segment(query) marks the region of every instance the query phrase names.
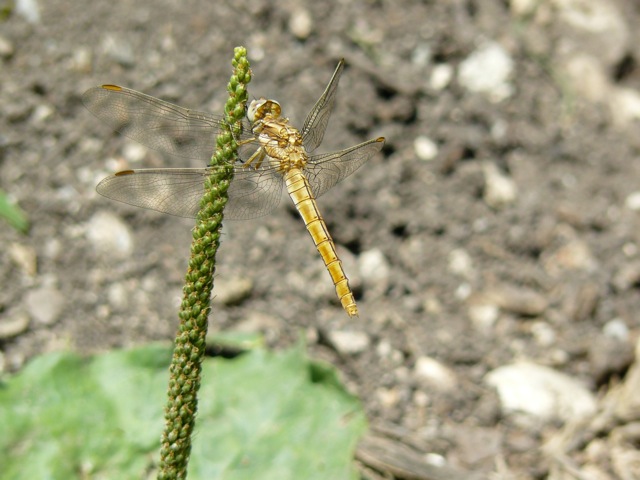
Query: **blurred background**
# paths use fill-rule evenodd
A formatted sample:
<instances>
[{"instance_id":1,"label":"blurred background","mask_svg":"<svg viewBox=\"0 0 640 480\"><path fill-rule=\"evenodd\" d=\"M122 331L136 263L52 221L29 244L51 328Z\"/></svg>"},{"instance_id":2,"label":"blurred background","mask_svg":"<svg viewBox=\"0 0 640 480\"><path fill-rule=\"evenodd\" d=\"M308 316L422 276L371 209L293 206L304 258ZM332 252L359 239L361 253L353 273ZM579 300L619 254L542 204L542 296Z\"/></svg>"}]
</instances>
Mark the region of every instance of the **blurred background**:
<instances>
[{"instance_id":1,"label":"blurred background","mask_svg":"<svg viewBox=\"0 0 640 480\"><path fill-rule=\"evenodd\" d=\"M4 4L0 29L0 188L23 210L31 225L25 236L4 223L0 229L0 347L2 371L14 372L37 354L64 349L94 352L174 338L193 221L118 204L95 194L95 185L109 173L128 168L202 166L184 159L169 158L114 133L84 108L79 98L87 88L104 83L118 84L197 110L222 113L235 45L247 46L254 76L249 94L277 99L292 122L300 127L341 57L347 59L334 112L319 152L338 150L381 135L388 139L384 151L318 201L356 293L361 318L349 319L339 305L328 274L291 202L285 200L274 214L254 221L227 222L217 272L211 330L260 331L275 349L294 343L303 330L313 355L337 364L349 386L363 402L373 427L410 445L413 451L461 469L511 478L562 478L568 472L600 478L639 478L638 433L628 426L640 419L633 354L640 324L640 162L639 4L633 0L391 1L114 1L96 2L23 0Z\"/></svg>"}]
</instances>

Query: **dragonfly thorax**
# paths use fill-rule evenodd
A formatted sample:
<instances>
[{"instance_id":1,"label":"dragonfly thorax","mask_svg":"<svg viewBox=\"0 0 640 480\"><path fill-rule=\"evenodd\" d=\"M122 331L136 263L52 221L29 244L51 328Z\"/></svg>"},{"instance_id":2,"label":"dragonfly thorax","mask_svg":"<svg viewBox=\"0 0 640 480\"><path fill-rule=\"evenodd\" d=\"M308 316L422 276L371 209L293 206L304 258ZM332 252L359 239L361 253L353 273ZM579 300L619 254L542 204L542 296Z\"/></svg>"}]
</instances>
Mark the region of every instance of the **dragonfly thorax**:
<instances>
[{"instance_id":1,"label":"dragonfly thorax","mask_svg":"<svg viewBox=\"0 0 640 480\"><path fill-rule=\"evenodd\" d=\"M290 124L287 118L281 117L281 107L277 101L263 98L252 101L247 110L247 117L251 123L253 132L261 145L261 149L256 152L246 163L255 165L258 169L262 162L260 157L266 155L269 159L269 163L281 172L286 172L294 168L304 168L308 160L308 156L303 143L303 139L299 130Z\"/></svg>"}]
</instances>

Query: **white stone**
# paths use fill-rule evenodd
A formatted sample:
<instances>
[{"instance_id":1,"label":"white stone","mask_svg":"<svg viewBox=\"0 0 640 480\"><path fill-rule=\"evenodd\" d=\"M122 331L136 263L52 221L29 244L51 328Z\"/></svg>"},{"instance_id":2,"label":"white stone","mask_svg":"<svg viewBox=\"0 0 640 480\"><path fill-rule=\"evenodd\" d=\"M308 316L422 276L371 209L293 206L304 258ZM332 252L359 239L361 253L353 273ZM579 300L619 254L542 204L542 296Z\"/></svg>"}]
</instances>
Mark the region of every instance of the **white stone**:
<instances>
[{"instance_id":1,"label":"white stone","mask_svg":"<svg viewBox=\"0 0 640 480\"><path fill-rule=\"evenodd\" d=\"M631 210L636 211L640 210L640 191L636 191L627 196L625 203L626 207L630 209Z\"/></svg>"},{"instance_id":2,"label":"white stone","mask_svg":"<svg viewBox=\"0 0 640 480\"><path fill-rule=\"evenodd\" d=\"M358 257L358 265L360 274L365 282L374 284L383 289L387 287L388 285L390 273L390 266L383 252L377 248L373 248L373 249L365 251Z\"/></svg>"},{"instance_id":3,"label":"white stone","mask_svg":"<svg viewBox=\"0 0 640 480\"><path fill-rule=\"evenodd\" d=\"M595 413L596 403L594 395L582 384L569 376L549 368L525 361L497 368L486 375L485 382L497 389L501 404L504 413L522 412L527 413L544 421L550 421L556 419L567 421Z\"/></svg>"},{"instance_id":4,"label":"white stone","mask_svg":"<svg viewBox=\"0 0 640 480\"><path fill-rule=\"evenodd\" d=\"M452 370L433 358L425 356L417 358L414 368L414 372L417 378L427 381L433 387L443 391L450 390L456 387L457 383L456 375Z\"/></svg>"},{"instance_id":5,"label":"white stone","mask_svg":"<svg viewBox=\"0 0 640 480\"><path fill-rule=\"evenodd\" d=\"M123 156L128 162L133 164L141 162L145 157L147 153L147 149L143 146L135 142L127 142L123 148Z\"/></svg>"},{"instance_id":6,"label":"white stone","mask_svg":"<svg viewBox=\"0 0 640 480\"><path fill-rule=\"evenodd\" d=\"M433 89L437 91L443 90L445 88L450 84L453 77L454 71L453 67L450 65L445 63L441 63L434 66L432 70L431 76L429 80L429 86Z\"/></svg>"},{"instance_id":7,"label":"white stone","mask_svg":"<svg viewBox=\"0 0 640 480\"><path fill-rule=\"evenodd\" d=\"M424 161L428 161L432 160L437 157L438 151L438 147L436 143L428 137L422 135L417 137L414 141L414 149L416 154L418 158Z\"/></svg>"},{"instance_id":8,"label":"white stone","mask_svg":"<svg viewBox=\"0 0 640 480\"><path fill-rule=\"evenodd\" d=\"M490 99L497 102L509 97L513 92L513 88L509 80L513 71L513 61L510 56L501 45L493 41L488 41L483 44L460 64L458 74L458 80L463 87L473 92L479 92L488 95Z\"/></svg>"},{"instance_id":9,"label":"white stone","mask_svg":"<svg viewBox=\"0 0 640 480\"><path fill-rule=\"evenodd\" d=\"M387 388L381 388L376 390L376 395L377 399L381 406L385 409L389 409L395 406L399 403L400 399L400 393L397 388L385 389Z\"/></svg>"},{"instance_id":10,"label":"white stone","mask_svg":"<svg viewBox=\"0 0 640 480\"><path fill-rule=\"evenodd\" d=\"M467 278L471 277L474 271L473 263L471 257L467 251L463 249L459 248L452 250L449 254L449 270L453 273Z\"/></svg>"},{"instance_id":11,"label":"white stone","mask_svg":"<svg viewBox=\"0 0 640 480\"><path fill-rule=\"evenodd\" d=\"M427 43L419 43L414 49L411 54L411 60L414 65L421 67L426 67L431 62L433 54L433 50L431 45Z\"/></svg>"},{"instance_id":12,"label":"white stone","mask_svg":"<svg viewBox=\"0 0 640 480\"><path fill-rule=\"evenodd\" d=\"M32 121L37 124L42 123L50 119L54 112L54 108L46 104L39 104L34 110L31 116Z\"/></svg>"},{"instance_id":13,"label":"white stone","mask_svg":"<svg viewBox=\"0 0 640 480\"><path fill-rule=\"evenodd\" d=\"M96 250L104 254L112 255L121 258L125 258L132 254L133 248L133 241L128 227L120 218L113 214L108 212L96 212L86 226L86 234L88 239L93 245Z\"/></svg>"},{"instance_id":14,"label":"white stone","mask_svg":"<svg viewBox=\"0 0 640 480\"><path fill-rule=\"evenodd\" d=\"M112 34L107 34L102 41L102 51L114 61L125 67L130 67L135 65L135 57L133 48L126 38L124 36Z\"/></svg>"},{"instance_id":15,"label":"white stone","mask_svg":"<svg viewBox=\"0 0 640 480\"><path fill-rule=\"evenodd\" d=\"M487 331L494 325L498 318L500 310L498 306L494 304L490 304L477 304L469 306L468 314L471 321L478 330Z\"/></svg>"},{"instance_id":16,"label":"white stone","mask_svg":"<svg viewBox=\"0 0 640 480\"><path fill-rule=\"evenodd\" d=\"M544 347L548 347L554 344L557 336L555 330L545 321L537 321L531 323L531 332L533 336L536 340L538 344Z\"/></svg>"},{"instance_id":17,"label":"white stone","mask_svg":"<svg viewBox=\"0 0 640 480\"><path fill-rule=\"evenodd\" d=\"M15 49L13 43L10 42L6 37L2 36L0 36L0 57L5 58L10 58L15 53Z\"/></svg>"},{"instance_id":18,"label":"white stone","mask_svg":"<svg viewBox=\"0 0 640 480\"><path fill-rule=\"evenodd\" d=\"M491 208L499 209L514 203L517 197L517 188L515 182L509 177L503 174L493 162L485 162L483 166L483 171L485 179L484 200Z\"/></svg>"},{"instance_id":19,"label":"white stone","mask_svg":"<svg viewBox=\"0 0 640 480\"><path fill-rule=\"evenodd\" d=\"M532 14L539 5L539 0L511 0L509 3L510 10L517 16L526 16Z\"/></svg>"},{"instance_id":20,"label":"white stone","mask_svg":"<svg viewBox=\"0 0 640 480\"><path fill-rule=\"evenodd\" d=\"M608 100L610 93L610 83L606 72L601 62L594 56L584 53L575 54L563 61L562 65L571 82L571 89L591 101L596 102Z\"/></svg>"},{"instance_id":21,"label":"white stone","mask_svg":"<svg viewBox=\"0 0 640 480\"><path fill-rule=\"evenodd\" d=\"M596 33L601 32L608 32L626 27L624 20L615 9L615 8L610 2L598 0L553 0L554 5L559 8L558 13L561 18L568 24L581 29Z\"/></svg>"},{"instance_id":22,"label":"white stone","mask_svg":"<svg viewBox=\"0 0 640 480\"><path fill-rule=\"evenodd\" d=\"M616 124L621 125L626 125L636 120L640 119L640 93L634 89L621 87L612 89L610 98L611 98L609 105L612 116Z\"/></svg>"},{"instance_id":23,"label":"white stone","mask_svg":"<svg viewBox=\"0 0 640 480\"><path fill-rule=\"evenodd\" d=\"M73 70L77 72L84 73L90 73L92 69L93 61L93 53L92 49L87 46L80 46L73 51L72 60L70 65Z\"/></svg>"},{"instance_id":24,"label":"white stone","mask_svg":"<svg viewBox=\"0 0 640 480\"><path fill-rule=\"evenodd\" d=\"M365 332L357 331L346 331L334 330L328 333L330 342L335 347L338 352L349 355L361 353L369 347L371 342L369 337Z\"/></svg>"},{"instance_id":25,"label":"white stone","mask_svg":"<svg viewBox=\"0 0 640 480\"><path fill-rule=\"evenodd\" d=\"M129 294L130 293L126 286L122 283L112 283L107 289L107 297L110 304L115 308L122 309L126 308L128 304Z\"/></svg>"},{"instance_id":26,"label":"white stone","mask_svg":"<svg viewBox=\"0 0 640 480\"><path fill-rule=\"evenodd\" d=\"M554 276L560 274L561 271L574 270L595 271L598 267L597 259L592 254L588 244L580 238L574 238L569 240L544 260L544 265L547 272Z\"/></svg>"},{"instance_id":27,"label":"white stone","mask_svg":"<svg viewBox=\"0 0 640 480\"><path fill-rule=\"evenodd\" d=\"M613 338L622 342L629 342L629 328L623 320L619 318L614 318L606 323L603 327L603 334L609 338Z\"/></svg>"},{"instance_id":28,"label":"white stone","mask_svg":"<svg viewBox=\"0 0 640 480\"><path fill-rule=\"evenodd\" d=\"M12 242L8 248L9 255L13 262L21 268L24 272L30 276L35 276L37 272L37 253L32 247L15 242Z\"/></svg>"},{"instance_id":29,"label":"white stone","mask_svg":"<svg viewBox=\"0 0 640 480\"><path fill-rule=\"evenodd\" d=\"M569 50L573 49L588 52L599 60L606 70L613 68L621 59L629 49L632 40L629 23L615 3L608 0L552 0L556 19L565 25L559 25L563 32L560 44L561 48Z\"/></svg>"},{"instance_id":30,"label":"white stone","mask_svg":"<svg viewBox=\"0 0 640 480\"><path fill-rule=\"evenodd\" d=\"M302 40L307 39L313 30L313 20L308 10L301 8L295 8L292 13L289 22L289 28L295 37Z\"/></svg>"},{"instance_id":31,"label":"white stone","mask_svg":"<svg viewBox=\"0 0 640 480\"><path fill-rule=\"evenodd\" d=\"M40 23L41 18L39 5L37 0L16 0L15 5L15 12L19 15L23 17L26 21L32 24L36 24Z\"/></svg>"}]
</instances>

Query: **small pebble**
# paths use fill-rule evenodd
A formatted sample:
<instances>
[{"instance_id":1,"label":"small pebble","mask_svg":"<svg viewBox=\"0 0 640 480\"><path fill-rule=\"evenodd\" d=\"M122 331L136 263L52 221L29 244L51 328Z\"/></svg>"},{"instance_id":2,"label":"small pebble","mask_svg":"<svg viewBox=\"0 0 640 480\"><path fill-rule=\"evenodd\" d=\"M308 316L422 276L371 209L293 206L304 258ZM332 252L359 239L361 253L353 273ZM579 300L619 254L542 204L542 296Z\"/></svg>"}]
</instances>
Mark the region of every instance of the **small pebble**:
<instances>
[{"instance_id":1,"label":"small pebble","mask_svg":"<svg viewBox=\"0 0 640 480\"><path fill-rule=\"evenodd\" d=\"M27 292L24 302L31 318L37 323L44 325L50 325L58 321L60 315L64 307L65 299L62 293L52 286L44 286Z\"/></svg>"},{"instance_id":2,"label":"small pebble","mask_svg":"<svg viewBox=\"0 0 640 480\"><path fill-rule=\"evenodd\" d=\"M308 10L301 8L295 8L292 12L289 22L289 28L295 37L301 40L307 39L313 30L313 20Z\"/></svg>"},{"instance_id":3,"label":"small pebble","mask_svg":"<svg viewBox=\"0 0 640 480\"><path fill-rule=\"evenodd\" d=\"M109 212L96 212L86 226L86 234L88 239L93 245L96 250L102 253L120 258L126 258L130 256L133 251L133 240L128 225L117 216Z\"/></svg>"},{"instance_id":4,"label":"small pebble","mask_svg":"<svg viewBox=\"0 0 640 480\"><path fill-rule=\"evenodd\" d=\"M104 53L114 61L124 67L133 67L135 64L135 59L133 49L129 43L121 35L107 35L102 42L102 49Z\"/></svg>"},{"instance_id":5,"label":"small pebble","mask_svg":"<svg viewBox=\"0 0 640 480\"><path fill-rule=\"evenodd\" d=\"M334 330L328 333L328 337L330 342L337 351L343 354L352 355L361 353L369 347L371 342L369 337L365 332L357 331L346 331Z\"/></svg>"},{"instance_id":6,"label":"small pebble","mask_svg":"<svg viewBox=\"0 0 640 480\"><path fill-rule=\"evenodd\" d=\"M607 337L616 339L620 341L625 342L629 341L629 329L623 320L619 318L614 318L606 323L603 327L603 334Z\"/></svg>"},{"instance_id":7,"label":"small pebble","mask_svg":"<svg viewBox=\"0 0 640 480\"><path fill-rule=\"evenodd\" d=\"M232 277L228 278L221 276L223 277L217 277L214 284L213 294L214 296L213 301L215 304L228 306L240 304L244 300L249 297L253 289L253 283L250 278L242 277Z\"/></svg>"},{"instance_id":8,"label":"small pebble","mask_svg":"<svg viewBox=\"0 0 640 480\"><path fill-rule=\"evenodd\" d=\"M514 203L517 197L517 189L516 185L512 179L501 172L495 164L491 162L485 162L483 166L484 180L485 180L484 199L486 204L495 209L501 209Z\"/></svg>"},{"instance_id":9,"label":"small pebble","mask_svg":"<svg viewBox=\"0 0 640 480\"><path fill-rule=\"evenodd\" d=\"M453 67L448 64L442 63L434 66L432 72L429 82L429 86L436 91L440 91L447 87L451 82L454 72Z\"/></svg>"},{"instance_id":10,"label":"small pebble","mask_svg":"<svg viewBox=\"0 0 640 480\"><path fill-rule=\"evenodd\" d=\"M638 192L634 192L627 196L625 203L626 207L634 211L636 211L640 210L640 191L636 191Z\"/></svg>"},{"instance_id":11,"label":"small pebble","mask_svg":"<svg viewBox=\"0 0 640 480\"><path fill-rule=\"evenodd\" d=\"M435 388L442 391L449 391L455 388L458 384L455 373L449 368L438 361L430 357L423 356L416 359L414 371L416 377L425 381Z\"/></svg>"},{"instance_id":12,"label":"small pebble","mask_svg":"<svg viewBox=\"0 0 640 480\"><path fill-rule=\"evenodd\" d=\"M15 12L19 15L23 17L26 21L32 24L39 24L41 20L40 9L39 5L37 0L16 0L15 5Z\"/></svg>"},{"instance_id":13,"label":"small pebble","mask_svg":"<svg viewBox=\"0 0 640 480\"><path fill-rule=\"evenodd\" d=\"M23 272L24 272L30 276L35 276L37 272L37 253L32 247L14 242L9 245L8 250L9 255L13 262L21 268Z\"/></svg>"},{"instance_id":14,"label":"small pebble","mask_svg":"<svg viewBox=\"0 0 640 480\"><path fill-rule=\"evenodd\" d=\"M482 45L460 64L458 74L459 83L465 88L471 91L487 94L492 101L500 101L512 95L513 87L509 81L514 68L513 61L505 49L497 42L489 41Z\"/></svg>"},{"instance_id":15,"label":"small pebble","mask_svg":"<svg viewBox=\"0 0 640 480\"><path fill-rule=\"evenodd\" d=\"M414 150L417 156L420 160L427 161L433 160L437 156L438 152L438 145L429 138L425 136L418 136L414 141Z\"/></svg>"},{"instance_id":16,"label":"small pebble","mask_svg":"<svg viewBox=\"0 0 640 480\"><path fill-rule=\"evenodd\" d=\"M17 312L16 314L8 316L4 316L0 322L0 340L14 337L24 332L28 329L30 321L29 315L25 312Z\"/></svg>"},{"instance_id":17,"label":"small pebble","mask_svg":"<svg viewBox=\"0 0 640 480\"><path fill-rule=\"evenodd\" d=\"M468 278L472 277L475 272L472 259L468 252L460 248L452 250L449 254L448 263L448 267L450 272L463 277Z\"/></svg>"},{"instance_id":18,"label":"small pebble","mask_svg":"<svg viewBox=\"0 0 640 480\"><path fill-rule=\"evenodd\" d=\"M484 295L498 306L502 310L526 316L539 316L546 310L548 303L544 296L528 288L504 285L487 291Z\"/></svg>"},{"instance_id":19,"label":"small pebble","mask_svg":"<svg viewBox=\"0 0 640 480\"><path fill-rule=\"evenodd\" d=\"M390 265L383 252L379 248L375 248L362 252L358 258L359 271L364 281L380 290L385 290L389 284L390 274Z\"/></svg>"},{"instance_id":20,"label":"small pebble","mask_svg":"<svg viewBox=\"0 0 640 480\"><path fill-rule=\"evenodd\" d=\"M0 58L8 59L12 57L15 51L13 44L4 36L0 36Z\"/></svg>"}]
</instances>

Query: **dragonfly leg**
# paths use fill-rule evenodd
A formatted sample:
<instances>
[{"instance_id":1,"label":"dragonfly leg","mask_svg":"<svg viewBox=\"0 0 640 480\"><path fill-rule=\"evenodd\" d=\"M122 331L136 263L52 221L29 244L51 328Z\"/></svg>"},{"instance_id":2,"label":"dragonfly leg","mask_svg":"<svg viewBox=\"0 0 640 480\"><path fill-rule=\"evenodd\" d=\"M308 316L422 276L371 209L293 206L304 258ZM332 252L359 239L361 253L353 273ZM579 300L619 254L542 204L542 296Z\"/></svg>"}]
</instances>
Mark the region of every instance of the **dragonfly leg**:
<instances>
[{"instance_id":1,"label":"dragonfly leg","mask_svg":"<svg viewBox=\"0 0 640 480\"><path fill-rule=\"evenodd\" d=\"M244 162L243 167L247 168L251 167L255 169L259 169L263 162L266 154L263 147L259 147L251 156L251 157ZM254 163L255 161L255 165L251 165Z\"/></svg>"}]
</instances>

